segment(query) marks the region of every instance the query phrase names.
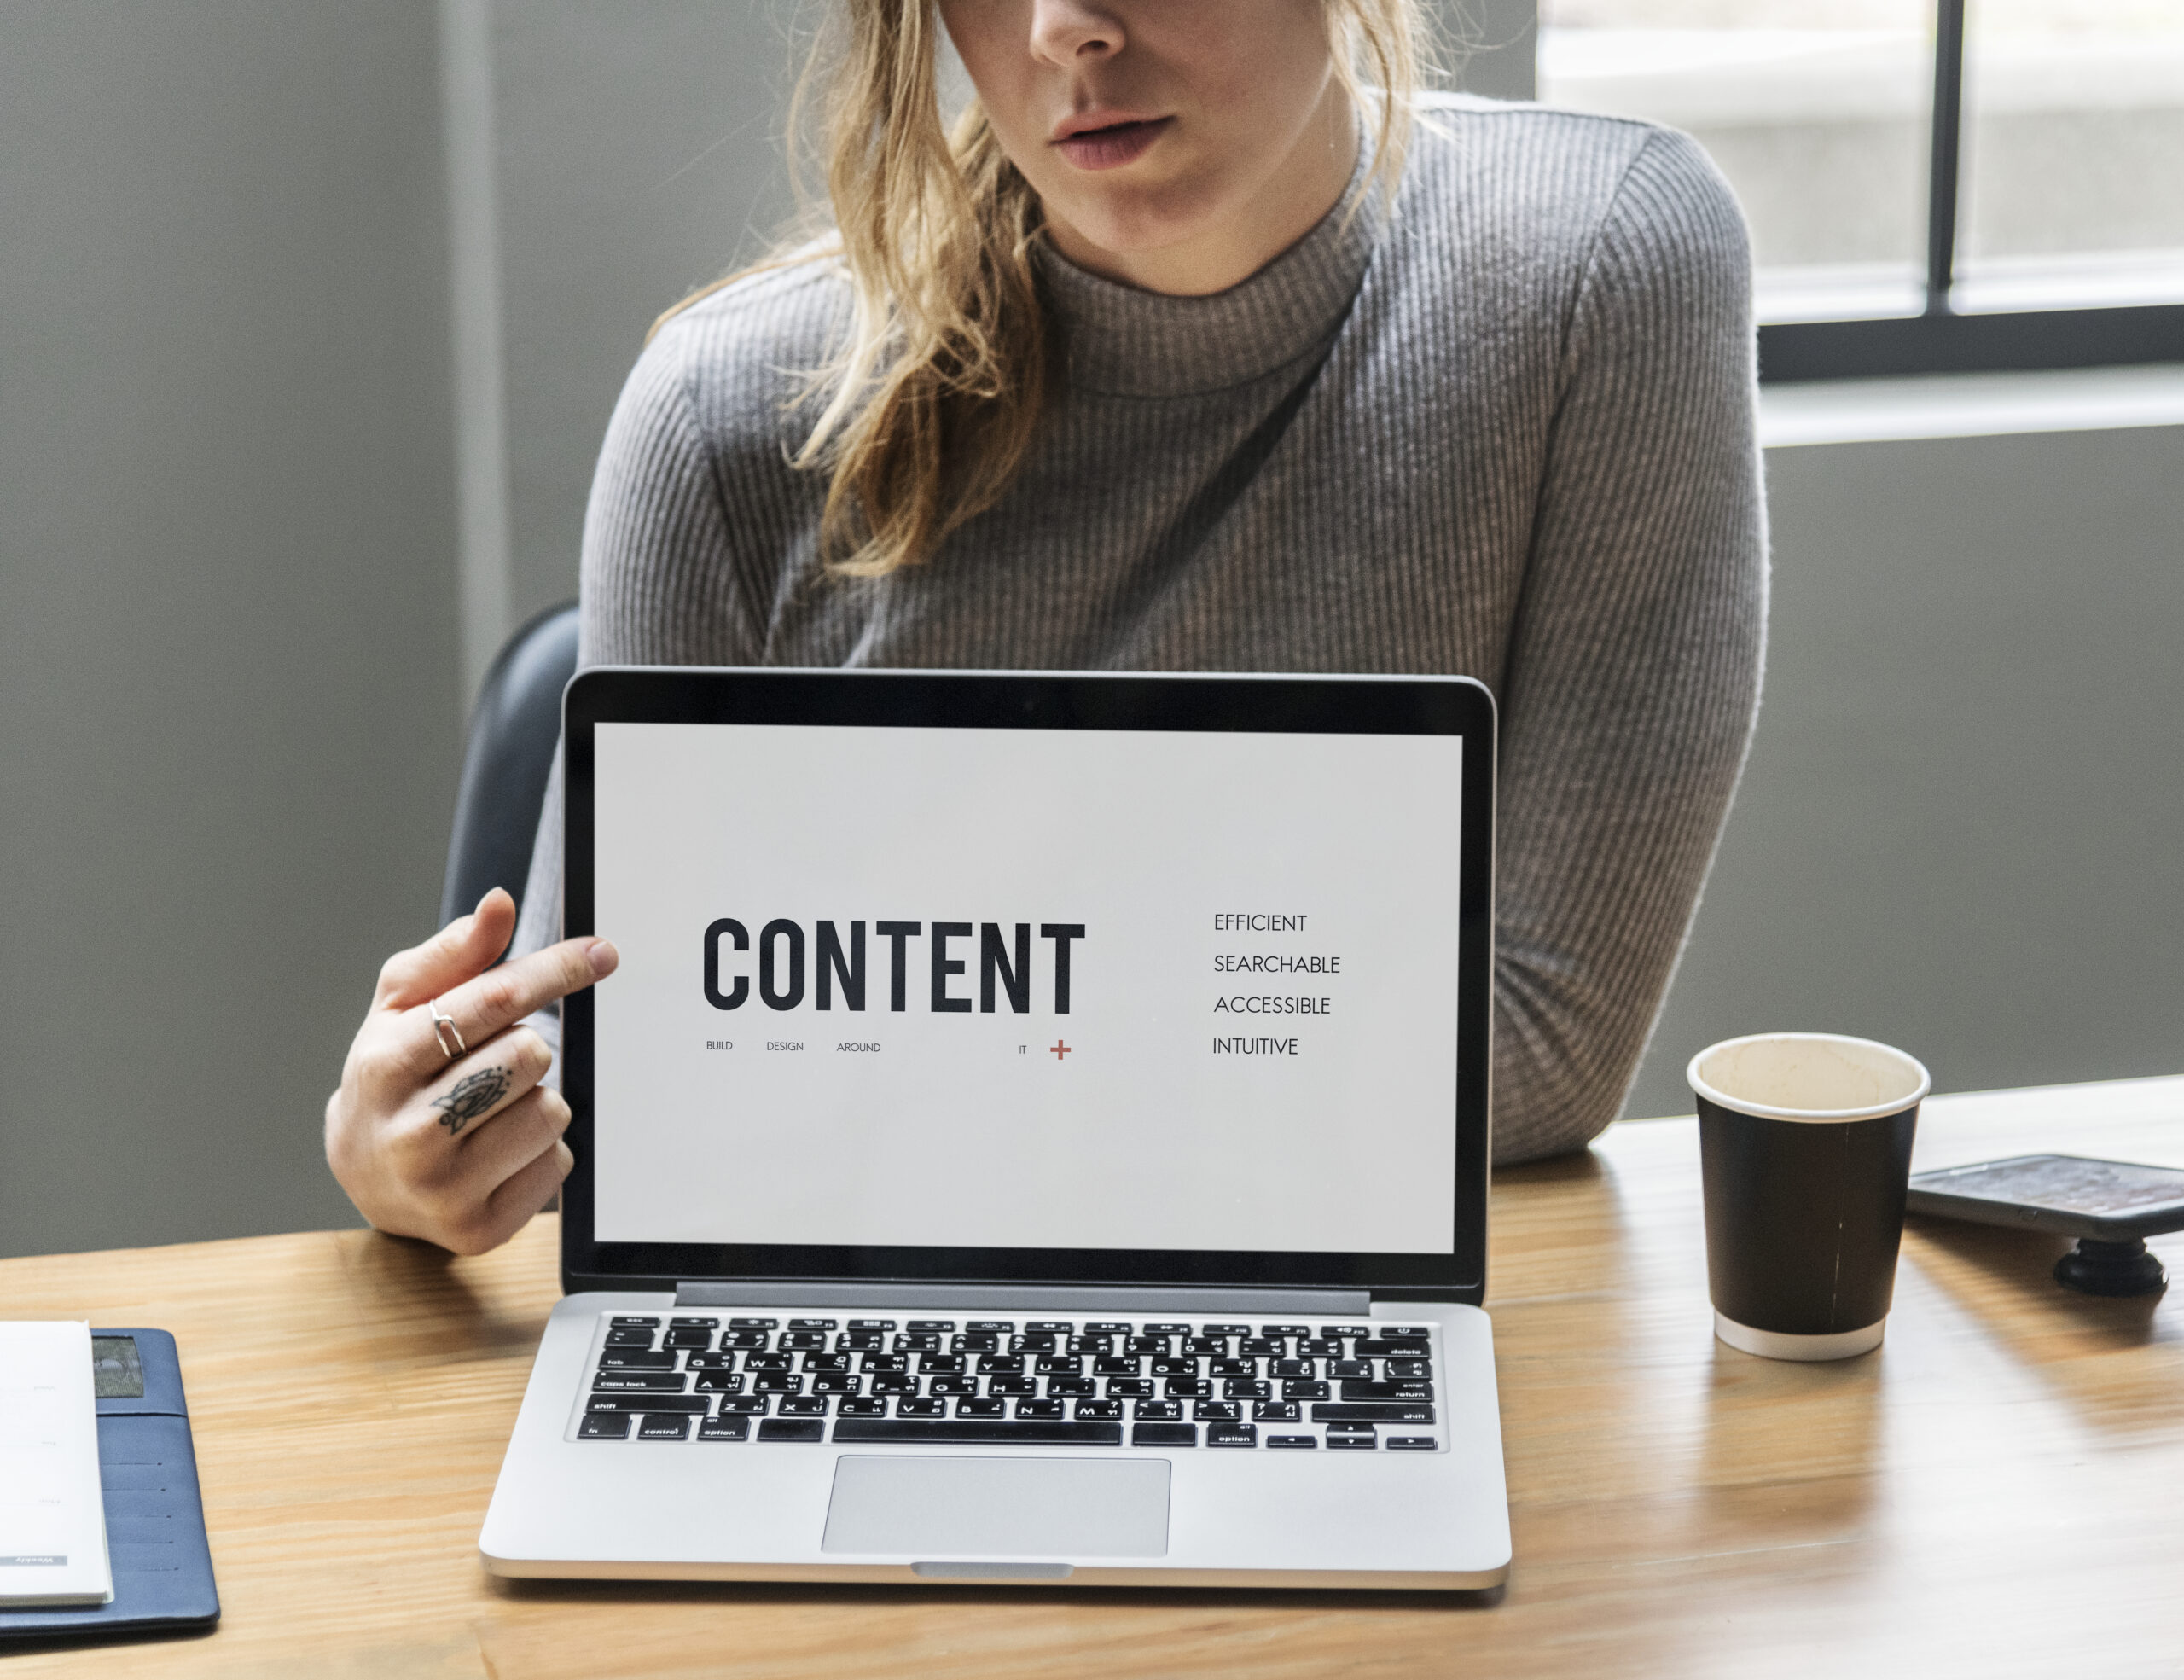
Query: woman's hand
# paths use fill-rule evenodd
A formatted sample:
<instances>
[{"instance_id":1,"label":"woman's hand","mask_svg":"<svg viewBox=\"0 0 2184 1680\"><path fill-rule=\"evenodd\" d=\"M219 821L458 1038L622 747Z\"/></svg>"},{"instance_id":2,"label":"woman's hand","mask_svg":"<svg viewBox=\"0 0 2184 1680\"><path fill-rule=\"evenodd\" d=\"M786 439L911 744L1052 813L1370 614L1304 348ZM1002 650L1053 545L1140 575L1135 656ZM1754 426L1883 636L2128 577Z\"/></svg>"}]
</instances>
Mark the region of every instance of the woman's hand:
<instances>
[{"instance_id":1,"label":"woman's hand","mask_svg":"<svg viewBox=\"0 0 2184 1680\"><path fill-rule=\"evenodd\" d=\"M518 1022L538 1009L613 973L619 954L604 939L571 939L494 969L513 933L516 910L508 892L495 887L476 909L419 947L396 954L382 968L372 1006L348 1053L340 1087L328 1100L325 1119L326 1154L336 1178L371 1225L390 1234L424 1238L461 1254L481 1253L507 1241L543 1206L571 1170L574 1158L561 1139L572 1113L558 1091L538 1085L552 1062L545 1040ZM450 1023L435 1027L434 1003Z\"/></svg>"}]
</instances>

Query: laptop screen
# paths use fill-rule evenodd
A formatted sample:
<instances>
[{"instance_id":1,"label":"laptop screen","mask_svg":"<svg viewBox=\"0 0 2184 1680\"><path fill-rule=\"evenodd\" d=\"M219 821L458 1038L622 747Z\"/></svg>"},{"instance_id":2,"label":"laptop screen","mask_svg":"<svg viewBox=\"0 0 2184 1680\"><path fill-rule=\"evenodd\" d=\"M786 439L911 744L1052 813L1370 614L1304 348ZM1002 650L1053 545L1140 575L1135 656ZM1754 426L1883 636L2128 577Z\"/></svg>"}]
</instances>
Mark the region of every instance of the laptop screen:
<instances>
[{"instance_id":1,"label":"laptop screen","mask_svg":"<svg viewBox=\"0 0 2184 1680\"><path fill-rule=\"evenodd\" d=\"M619 946L621 968L591 995L592 1239L612 1243L1447 1255L1455 1244L1460 865L1467 845L1461 735L601 721L590 725L590 927Z\"/></svg>"}]
</instances>

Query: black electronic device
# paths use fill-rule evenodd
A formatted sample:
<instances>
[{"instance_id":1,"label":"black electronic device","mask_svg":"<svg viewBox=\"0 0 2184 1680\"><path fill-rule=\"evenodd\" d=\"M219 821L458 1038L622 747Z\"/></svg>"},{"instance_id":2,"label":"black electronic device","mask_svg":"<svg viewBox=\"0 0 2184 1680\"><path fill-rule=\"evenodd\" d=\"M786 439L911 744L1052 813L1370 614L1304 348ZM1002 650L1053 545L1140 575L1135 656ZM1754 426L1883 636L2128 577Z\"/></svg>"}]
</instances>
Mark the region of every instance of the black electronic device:
<instances>
[{"instance_id":1,"label":"black electronic device","mask_svg":"<svg viewBox=\"0 0 2184 1680\"><path fill-rule=\"evenodd\" d=\"M2059 1154L2033 1154L1920 1172L1909 1178L1908 1211L1984 1224L2042 1230L2078 1239L2077 1247L2057 1263L2054 1276L2065 1286L2095 1294L2135 1297L2164 1288L2166 1271L2146 1247L2146 1238L2184 1229L2184 1170Z\"/></svg>"},{"instance_id":2,"label":"black electronic device","mask_svg":"<svg viewBox=\"0 0 2184 1680\"><path fill-rule=\"evenodd\" d=\"M103 1606L0 1610L0 1640L203 1631L216 1625L220 1615L176 1346L171 1334L154 1328L94 1328L90 1331L102 1496L114 1597Z\"/></svg>"}]
</instances>

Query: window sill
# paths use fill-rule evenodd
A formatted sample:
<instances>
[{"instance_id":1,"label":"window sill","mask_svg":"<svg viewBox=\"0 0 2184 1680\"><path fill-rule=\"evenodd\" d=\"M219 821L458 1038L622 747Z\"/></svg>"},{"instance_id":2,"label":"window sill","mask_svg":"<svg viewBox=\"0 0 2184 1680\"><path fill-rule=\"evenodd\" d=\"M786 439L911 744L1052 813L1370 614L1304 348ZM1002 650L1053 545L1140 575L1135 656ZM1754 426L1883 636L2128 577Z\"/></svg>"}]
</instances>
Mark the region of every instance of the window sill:
<instances>
[{"instance_id":1,"label":"window sill","mask_svg":"<svg viewBox=\"0 0 2184 1680\"><path fill-rule=\"evenodd\" d=\"M1760 389L1759 438L1764 448L2184 425L2184 363L2155 365L1767 384Z\"/></svg>"}]
</instances>

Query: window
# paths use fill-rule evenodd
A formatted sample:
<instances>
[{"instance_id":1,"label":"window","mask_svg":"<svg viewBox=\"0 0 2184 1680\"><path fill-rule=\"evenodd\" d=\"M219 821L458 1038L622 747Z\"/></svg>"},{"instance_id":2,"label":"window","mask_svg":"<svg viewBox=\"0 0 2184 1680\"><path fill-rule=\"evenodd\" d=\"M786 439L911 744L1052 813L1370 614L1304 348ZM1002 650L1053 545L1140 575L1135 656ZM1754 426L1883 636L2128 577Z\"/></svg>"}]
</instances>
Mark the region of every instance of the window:
<instances>
[{"instance_id":1,"label":"window","mask_svg":"<svg viewBox=\"0 0 2184 1680\"><path fill-rule=\"evenodd\" d=\"M1705 146L1737 190L1753 229L1763 378L1786 380L1924 372L2080 366L2184 359L2184 0L1542 0L1539 94L1549 102L1662 121L1689 131Z\"/></svg>"}]
</instances>

